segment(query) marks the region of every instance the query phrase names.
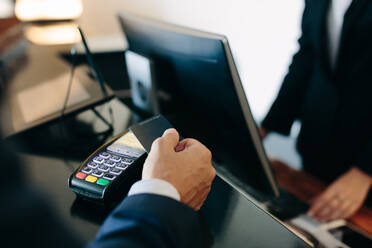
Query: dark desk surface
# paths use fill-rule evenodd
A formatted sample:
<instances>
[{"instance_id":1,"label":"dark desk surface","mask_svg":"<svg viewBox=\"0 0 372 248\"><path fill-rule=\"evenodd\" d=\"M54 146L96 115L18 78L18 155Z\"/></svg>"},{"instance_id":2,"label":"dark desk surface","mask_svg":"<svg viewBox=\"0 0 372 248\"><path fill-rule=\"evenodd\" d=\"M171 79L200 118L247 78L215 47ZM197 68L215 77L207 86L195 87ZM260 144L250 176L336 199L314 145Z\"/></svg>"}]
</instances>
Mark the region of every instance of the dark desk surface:
<instances>
[{"instance_id":1,"label":"dark desk surface","mask_svg":"<svg viewBox=\"0 0 372 248\"><path fill-rule=\"evenodd\" d=\"M86 111L75 118L71 118L56 124L26 133L16 139L25 170L29 180L46 194L60 217L83 241L87 242L95 237L101 223L107 212L100 208L76 200L75 195L68 189L67 180L70 175L90 153L94 151L107 137L92 136L97 132L101 132L107 128L91 111ZM214 247L308 247L305 243L286 228L251 202L221 179L217 178L214 182L211 192L201 212L201 219L205 221L206 237ZM137 120L136 115L130 112L128 108L116 99L98 108L99 112L109 120L108 106L112 106L114 119L113 121L114 131L111 135L117 134L125 130L129 125ZM40 71L40 68L35 68L35 71ZM55 52L54 48L49 51Z\"/></svg>"},{"instance_id":2,"label":"dark desk surface","mask_svg":"<svg viewBox=\"0 0 372 248\"><path fill-rule=\"evenodd\" d=\"M209 196L201 211L201 218L207 223L205 227L205 236L213 247L247 247L247 243L251 247L308 247L305 243L266 213L221 179L216 178ZM51 131L47 129L35 131L23 140L24 151L20 153L29 179L48 195L50 200L55 207L58 215L86 242L93 239L102 221L107 213L104 209L80 201L76 201L75 196L67 187L67 178L85 157L74 154L68 157L67 152L62 156L59 151L53 152L49 147L43 152L43 144L47 144L46 139L54 143L50 135L44 135ZM116 130L125 130L127 125L133 120L129 117L130 113L127 108L116 100L109 103L113 106ZM42 146L34 145L38 142L33 142L29 153L27 148L31 143L27 139L34 140L38 135ZM41 133L46 137L42 142ZM84 154L86 149L81 149Z\"/></svg>"},{"instance_id":3,"label":"dark desk surface","mask_svg":"<svg viewBox=\"0 0 372 248\"><path fill-rule=\"evenodd\" d=\"M57 214L80 235L83 240L86 241L93 239L99 228L99 224L95 223L97 216L92 216L91 221L75 215L72 211L72 206L76 197L68 188L67 179L86 157L92 152L103 142L101 137L90 137L84 142L85 136L89 136L91 130L101 131L107 128L90 110L78 116L78 121L72 120L67 120L59 124L55 124L49 127L34 130L19 137L15 140L20 149L19 153L29 180L46 194L56 209ZM113 100L107 104L98 108L105 117L108 117L108 105L112 106L114 114L114 135L124 130L132 120L128 109L117 100ZM83 142L75 141L82 138Z\"/></svg>"}]
</instances>

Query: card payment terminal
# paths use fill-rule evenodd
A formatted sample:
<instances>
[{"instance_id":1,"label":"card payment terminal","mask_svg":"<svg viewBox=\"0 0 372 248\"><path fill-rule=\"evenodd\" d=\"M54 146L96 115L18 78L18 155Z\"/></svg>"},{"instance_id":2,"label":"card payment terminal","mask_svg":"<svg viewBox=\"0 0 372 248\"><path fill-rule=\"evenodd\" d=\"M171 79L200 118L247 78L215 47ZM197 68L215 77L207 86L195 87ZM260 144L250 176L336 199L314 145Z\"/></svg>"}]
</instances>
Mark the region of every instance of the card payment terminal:
<instances>
[{"instance_id":1,"label":"card payment terminal","mask_svg":"<svg viewBox=\"0 0 372 248\"><path fill-rule=\"evenodd\" d=\"M133 183L141 179L143 164L145 160L153 142L156 138L161 137L166 129L174 127L161 114L151 118L130 127L130 131L125 132L113 138L98 149L84 161L80 167L69 177L69 188L79 196L90 199L109 202L122 199L127 193Z\"/></svg>"},{"instance_id":2,"label":"card payment terminal","mask_svg":"<svg viewBox=\"0 0 372 248\"><path fill-rule=\"evenodd\" d=\"M98 149L84 161L80 167L69 177L69 188L79 196L90 199L105 201L107 200L111 201L116 199L120 199L124 197L133 183L140 179L143 165L146 155L145 150L135 136L131 131L127 131L113 138Z\"/></svg>"}]
</instances>

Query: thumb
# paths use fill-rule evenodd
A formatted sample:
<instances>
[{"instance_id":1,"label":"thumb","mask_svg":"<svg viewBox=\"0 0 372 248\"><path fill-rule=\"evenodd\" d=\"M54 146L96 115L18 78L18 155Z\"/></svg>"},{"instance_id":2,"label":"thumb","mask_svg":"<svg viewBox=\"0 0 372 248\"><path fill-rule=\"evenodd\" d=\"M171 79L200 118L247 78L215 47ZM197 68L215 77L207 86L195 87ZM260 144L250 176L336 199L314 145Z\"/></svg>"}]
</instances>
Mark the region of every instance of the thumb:
<instances>
[{"instance_id":1,"label":"thumb","mask_svg":"<svg viewBox=\"0 0 372 248\"><path fill-rule=\"evenodd\" d=\"M176 129L172 128L170 129L168 129L163 133L162 138L163 139L165 144L169 146L173 149L176 147L179 142L179 135Z\"/></svg>"}]
</instances>

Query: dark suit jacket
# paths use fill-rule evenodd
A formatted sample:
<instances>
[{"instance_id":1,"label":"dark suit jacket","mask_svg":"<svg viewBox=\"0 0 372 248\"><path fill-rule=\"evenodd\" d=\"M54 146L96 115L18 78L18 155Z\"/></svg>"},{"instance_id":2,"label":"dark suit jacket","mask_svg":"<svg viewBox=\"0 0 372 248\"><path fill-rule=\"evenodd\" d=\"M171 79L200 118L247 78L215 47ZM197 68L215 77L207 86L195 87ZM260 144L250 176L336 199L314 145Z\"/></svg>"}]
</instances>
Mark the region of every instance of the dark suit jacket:
<instances>
[{"instance_id":1,"label":"dark suit jacket","mask_svg":"<svg viewBox=\"0 0 372 248\"><path fill-rule=\"evenodd\" d=\"M142 194L128 197L111 213L102 226L95 240L90 243L88 247L201 247L201 230L197 213L190 208L170 198L147 194ZM0 191L1 195L0 218L1 247L82 247L83 243L79 239L79 230L73 231L60 220L44 196L29 183L27 179L22 173L21 167L17 159L7 145L0 139L0 161L2 172L0 176Z\"/></svg>"},{"instance_id":2,"label":"dark suit jacket","mask_svg":"<svg viewBox=\"0 0 372 248\"><path fill-rule=\"evenodd\" d=\"M302 156L305 169L327 181L331 181L354 165L372 175L372 48L372 0L354 0L345 15L341 38L340 47L335 68L331 70L329 55L327 31L327 16L330 0L306 0L302 23L302 35L299 41L300 49L295 55L278 95L269 112L262 124L266 129L288 135L294 120L299 119L302 125L297 145L298 150Z\"/></svg>"},{"instance_id":3,"label":"dark suit jacket","mask_svg":"<svg viewBox=\"0 0 372 248\"><path fill-rule=\"evenodd\" d=\"M193 247L202 247L202 232L197 213L190 208L170 198L156 195L144 194L138 194L126 198L113 212L105 221L96 238L88 247L90 248L97 247L157 247L161 248L170 247L182 247L186 248Z\"/></svg>"}]
</instances>

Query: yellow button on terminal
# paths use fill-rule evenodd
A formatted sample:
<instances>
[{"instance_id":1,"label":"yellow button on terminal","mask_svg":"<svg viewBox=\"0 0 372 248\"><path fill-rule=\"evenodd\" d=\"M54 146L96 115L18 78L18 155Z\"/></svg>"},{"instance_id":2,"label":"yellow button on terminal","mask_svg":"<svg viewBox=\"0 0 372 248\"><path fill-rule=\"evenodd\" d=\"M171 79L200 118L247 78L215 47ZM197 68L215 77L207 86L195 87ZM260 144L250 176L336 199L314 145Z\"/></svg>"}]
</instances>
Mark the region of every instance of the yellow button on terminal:
<instances>
[{"instance_id":1,"label":"yellow button on terminal","mask_svg":"<svg viewBox=\"0 0 372 248\"><path fill-rule=\"evenodd\" d=\"M86 177L85 180L92 183L96 182L98 178L90 175Z\"/></svg>"}]
</instances>

